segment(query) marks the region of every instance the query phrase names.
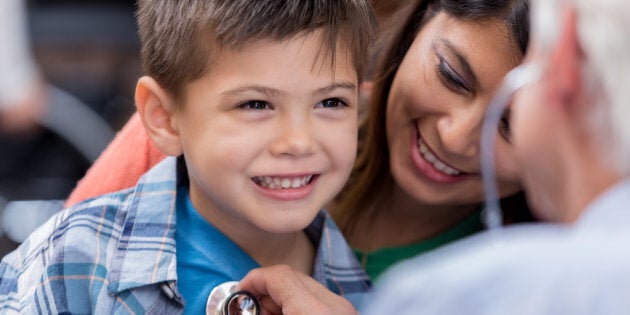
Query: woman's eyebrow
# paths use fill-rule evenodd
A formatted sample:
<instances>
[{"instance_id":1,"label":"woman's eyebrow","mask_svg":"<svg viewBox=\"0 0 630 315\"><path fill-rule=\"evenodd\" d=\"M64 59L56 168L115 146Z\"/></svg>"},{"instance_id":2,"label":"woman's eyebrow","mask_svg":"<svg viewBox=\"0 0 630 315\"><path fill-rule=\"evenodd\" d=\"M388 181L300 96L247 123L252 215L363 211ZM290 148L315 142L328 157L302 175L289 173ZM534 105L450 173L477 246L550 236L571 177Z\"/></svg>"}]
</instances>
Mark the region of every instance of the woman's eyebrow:
<instances>
[{"instance_id":1,"label":"woman's eyebrow","mask_svg":"<svg viewBox=\"0 0 630 315\"><path fill-rule=\"evenodd\" d=\"M478 79L464 54L451 42L447 39L442 39L441 42L446 48L450 53L454 55L462 68L464 74L469 80L469 81L473 87L478 87L479 83Z\"/></svg>"}]
</instances>

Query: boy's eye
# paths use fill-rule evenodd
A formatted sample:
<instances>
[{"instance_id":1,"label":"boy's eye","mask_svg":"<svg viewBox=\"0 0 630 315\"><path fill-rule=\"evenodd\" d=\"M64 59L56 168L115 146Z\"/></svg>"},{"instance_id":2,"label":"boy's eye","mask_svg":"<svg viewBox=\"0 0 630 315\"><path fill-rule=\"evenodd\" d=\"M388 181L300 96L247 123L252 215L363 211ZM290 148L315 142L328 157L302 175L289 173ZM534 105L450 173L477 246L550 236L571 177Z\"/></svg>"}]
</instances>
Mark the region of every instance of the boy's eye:
<instances>
[{"instance_id":1,"label":"boy's eye","mask_svg":"<svg viewBox=\"0 0 630 315\"><path fill-rule=\"evenodd\" d=\"M439 62L437 66L437 71L440 77L445 84L451 89L457 92L461 92L466 93L470 92L470 88L465 80L441 57L437 57L439 58Z\"/></svg>"},{"instance_id":2,"label":"boy's eye","mask_svg":"<svg viewBox=\"0 0 630 315\"><path fill-rule=\"evenodd\" d=\"M347 107L348 105L347 103L337 98L330 98L322 101L316 105L316 107L329 108Z\"/></svg>"},{"instance_id":3,"label":"boy's eye","mask_svg":"<svg viewBox=\"0 0 630 315\"><path fill-rule=\"evenodd\" d=\"M258 100L252 100L241 104L238 107L242 109L249 110L261 110L272 109L271 105L267 102Z\"/></svg>"}]
</instances>

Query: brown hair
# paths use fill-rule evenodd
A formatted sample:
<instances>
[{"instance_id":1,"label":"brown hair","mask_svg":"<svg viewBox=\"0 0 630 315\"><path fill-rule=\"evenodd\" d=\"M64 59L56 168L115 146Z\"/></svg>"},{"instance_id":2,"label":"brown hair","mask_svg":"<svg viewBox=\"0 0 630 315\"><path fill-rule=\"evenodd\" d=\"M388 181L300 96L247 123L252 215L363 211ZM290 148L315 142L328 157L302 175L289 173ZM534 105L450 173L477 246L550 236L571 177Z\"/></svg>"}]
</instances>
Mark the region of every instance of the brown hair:
<instances>
[{"instance_id":1,"label":"brown hair","mask_svg":"<svg viewBox=\"0 0 630 315\"><path fill-rule=\"evenodd\" d=\"M526 50L529 34L528 16L529 8L527 0L418 0L403 6L388 19L388 25L382 29L373 51L381 56L374 59L377 63L373 77L374 85L366 118L362 123L359 132L360 139L357 159L349 181L334 203L334 217L348 239L352 239L354 229L360 220L370 220L376 209L388 206L380 204L390 196L394 183L389 164L389 152L385 127L386 106L392 82L399 66L421 27L439 12L444 12L456 18L466 20L479 20L497 17L507 25L512 39L524 56ZM506 221L526 221L532 219L522 192L507 199L514 215L506 214Z\"/></svg>"},{"instance_id":2,"label":"brown hair","mask_svg":"<svg viewBox=\"0 0 630 315\"><path fill-rule=\"evenodd\" d=\"M333 63L335 48L341 38L351 54L360 79L362 78L369 46L375 30L375 19L369 0L172 0L138 0L137 18L142 48L142 59L145 72L154 79L177 100L181 100L185 84L201 77L208 72L212 62L212 53L218 48L236 49L251 40L267 38L278 40L289 38L301 32L309 32L320 28L323 32L323 46L333 53Z\"/></svg>"}]
</instances>

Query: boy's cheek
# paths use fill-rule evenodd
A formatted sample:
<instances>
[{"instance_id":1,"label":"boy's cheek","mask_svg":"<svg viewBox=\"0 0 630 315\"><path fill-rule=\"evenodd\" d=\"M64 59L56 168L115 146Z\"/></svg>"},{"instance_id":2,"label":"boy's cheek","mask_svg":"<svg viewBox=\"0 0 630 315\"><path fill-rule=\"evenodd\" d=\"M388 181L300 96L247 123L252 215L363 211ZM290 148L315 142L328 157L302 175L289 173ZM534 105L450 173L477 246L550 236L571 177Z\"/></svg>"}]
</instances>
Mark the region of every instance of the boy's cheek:
<instances>
[{"instance_id":1,"label":"boy's cheek","mask_svg":"<svg viewBox=\"0 0 630 315\"><path fill-rule=\"evenodd\" d=\"M341 164L346 168L351 169L355 161L356 157L358 143L357 136L356 128L354 132L346 132L343 136L339 136L342 134L337 134L336 138L336 142L334 150Z\"/></svg>"}]
</instances>

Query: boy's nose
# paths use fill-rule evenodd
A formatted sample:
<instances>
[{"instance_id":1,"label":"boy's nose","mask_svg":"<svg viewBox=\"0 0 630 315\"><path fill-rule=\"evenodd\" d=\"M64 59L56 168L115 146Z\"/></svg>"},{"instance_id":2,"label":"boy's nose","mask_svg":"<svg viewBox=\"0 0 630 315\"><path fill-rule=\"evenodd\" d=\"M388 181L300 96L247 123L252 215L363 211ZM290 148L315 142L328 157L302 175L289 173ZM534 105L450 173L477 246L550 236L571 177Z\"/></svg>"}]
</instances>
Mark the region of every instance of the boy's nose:
<instances>
[{"instance_id":1,"label":"boy's nose","mask_svg":"<svg viewBox=\"0 0 630 315\"><path fill-rule=\"evenodd\" d=\"M309 155L314 153L316 150L316 142L308 122L296 122L285 123L283 127L278 130L278 133L270 148L271 153L276 156L292 156L296 157Z\"/></svg>"}]
</instances>

